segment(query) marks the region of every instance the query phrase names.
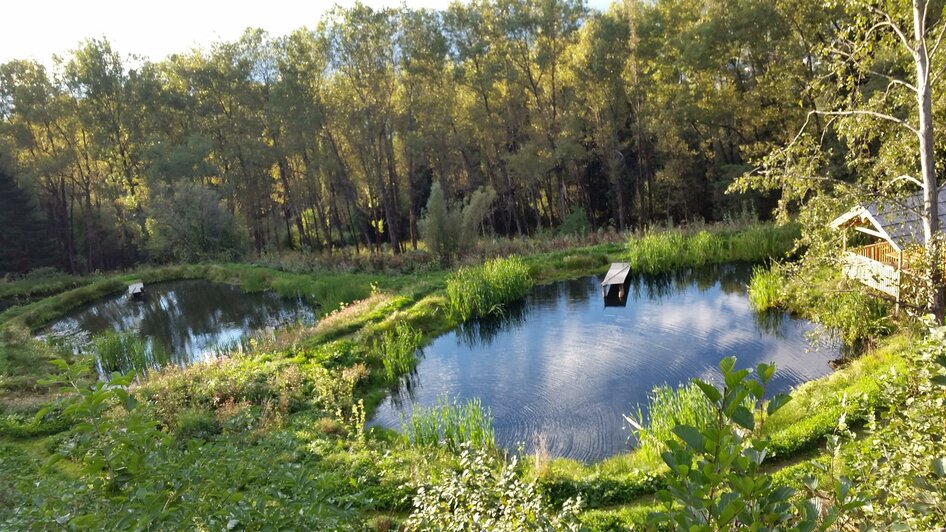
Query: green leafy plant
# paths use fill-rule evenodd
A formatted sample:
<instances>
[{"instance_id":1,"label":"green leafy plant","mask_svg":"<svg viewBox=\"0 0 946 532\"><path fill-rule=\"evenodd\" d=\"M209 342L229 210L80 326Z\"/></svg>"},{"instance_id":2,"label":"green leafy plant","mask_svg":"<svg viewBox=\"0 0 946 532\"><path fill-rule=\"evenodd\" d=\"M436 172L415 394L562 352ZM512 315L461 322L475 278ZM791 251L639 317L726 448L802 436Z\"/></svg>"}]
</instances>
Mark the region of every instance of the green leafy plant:
<instances>
[{"instance_id":1,"label":"green leafy plant","mask_svg":"<svg viewBox=\"0 0 946 532\"><path fill-rule=\"evenodd\" d=\"M544 502L534 483L524 483L517 474L518 462L515 456L508 462L481 448L466 443L461 446L458 467L437 478L428 478L426 482L416 486L417 493L413 500L413 509L405 524L406 530L477 530L510 531L527 530L558 531L563 530L576 531L580 529L577 517L581 507L581 498L567 500L558 513Z\"/></svg>"},{"instance_id":2,"label":"green leafy plant","mask_svg":"<svg viewBox=\"0 0 946 532\"><path fill-rule=\"evenodd\" d=\"M836 481L833 500L826 501L812 497L793 505L794 489L774 482L761 468L767 456L767 440L761 435L766 417L775 413L791 399L788 395L778 394L767 403L763 403L765 388L774 374L775 365L761 364L756 368L755 378L750 377L750 369L735 369L736 359L728 356L719 363L725 384L721 390L699 379L693 381L713 407L716 414L716 422L703 428L687 424L676 425L673 430L675 438L665 441L668 449L662 456L670 470L666 489L658 492L658 497L664 504L663 510L650 515L648 519L651 524L690 530L752 530L796 527L804 530L827 529L835 525L844 515L867 503L850 489L850 481L842 477Z\"/></svg>"}]
</instances>

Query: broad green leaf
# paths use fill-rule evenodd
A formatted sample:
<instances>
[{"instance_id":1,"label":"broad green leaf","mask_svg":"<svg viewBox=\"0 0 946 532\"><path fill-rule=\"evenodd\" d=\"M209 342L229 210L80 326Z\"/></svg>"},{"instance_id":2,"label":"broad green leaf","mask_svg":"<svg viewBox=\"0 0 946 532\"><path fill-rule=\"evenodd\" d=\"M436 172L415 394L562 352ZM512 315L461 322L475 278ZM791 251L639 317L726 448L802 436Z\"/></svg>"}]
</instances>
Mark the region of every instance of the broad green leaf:
<instances>
[{"instance_id":1,"label":"broad green leaf","mask_svg":"<svg viewBox=\"0 0 946 532\"><path fill-rule=\"evenodd\" d=\"M718 403L721 399L721 394L718 389L714 386L699 379L693 379L693 382L703 393L712 403Z\"/></svg>"},{"instance_id":2,"label":"broad green leaf","mask_svg":"<svg viewBox=\"0 0 946 532\"><path fill-rule=\"evenodd\" d=\"M699 430L694 427L687 425L678 425L673 428L673 432L692 449L698 452L702 452L704 448L704 439Z\"/></svg>"},{"instance_id":3,"label":"broad green leaf","mask_svg":"<svg viewBox=\"0 0 946 532\"><path fill-rule=\"evenodd\" d=\"M779 393L774 397L770 400L767 406L767 414L772 415L780 409L791 400L791 396L787 394L783 393Z\"/></svg>"},{"instance_id":4,"label":"broad green leaf","mask_svg":"<svg viewBox=\"0 0 946 532\"><path fill-rule=\"evenodd\" d=\"M739 405L733 410L732 417L733 421L734 421L741 426L749 430L754 430L755 426L754 417L753 413L744 406Z\"/></svg>"}]
</instances>

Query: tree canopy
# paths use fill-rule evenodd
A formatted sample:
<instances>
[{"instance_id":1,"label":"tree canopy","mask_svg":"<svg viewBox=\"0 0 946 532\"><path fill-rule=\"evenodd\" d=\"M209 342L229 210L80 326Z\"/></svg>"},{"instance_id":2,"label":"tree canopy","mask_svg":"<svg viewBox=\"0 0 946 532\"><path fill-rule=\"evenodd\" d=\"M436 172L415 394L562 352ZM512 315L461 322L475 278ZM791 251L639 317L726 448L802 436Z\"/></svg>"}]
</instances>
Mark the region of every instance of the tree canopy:
<instances>
[{"instance_id":1,"label":"tree canopy","mask_svg":"<svg viewBox=\"0 0 946 532\"><path fill-rule=\"evenodd\" d=\"M617 2L604 12L589 10L581 0L481 0L452 4L442 10L400 8L336 7L322 20L280 37L250 28L241 38L153 61L122 55L105 40L89 40L63 55L50 70L31 60L0 64L0 146L11 152L22 189L36 199L67 270L80 271L128 266L143 260L162 259L157 207L178 189L214 193L246 237L227 240L256 253L293 249L331 253L344 246L397 253L419 244L419 224L435 181L448 204L467 201L477 189L492 189L496 197L485 216L484 229L498 235L530 234L557 226L580 208L593 228L625 229L658 223L721 219L750 203L758 213L769 214L782 196L780 190L725 195L735 178L752 171L776 147L788 145L811 111L830 109L837 97L855 98L850 79L863 79L860 63L823 61L823 50L857 19L854 12L810 0L670 0ZM879 142L885 132L849 129L827 135L831 148L823 158L839 180L854 181L856 170L844 160L892 159L897 145ZM879 45L856 53L868 54L895 70L903 64L895 49ZM844 136L869 136L867 143L843 143ZM826 118L815 124L819 134L828 126ZM937 21L942 6L927 15Z\"/></svg>"}]
</instances>

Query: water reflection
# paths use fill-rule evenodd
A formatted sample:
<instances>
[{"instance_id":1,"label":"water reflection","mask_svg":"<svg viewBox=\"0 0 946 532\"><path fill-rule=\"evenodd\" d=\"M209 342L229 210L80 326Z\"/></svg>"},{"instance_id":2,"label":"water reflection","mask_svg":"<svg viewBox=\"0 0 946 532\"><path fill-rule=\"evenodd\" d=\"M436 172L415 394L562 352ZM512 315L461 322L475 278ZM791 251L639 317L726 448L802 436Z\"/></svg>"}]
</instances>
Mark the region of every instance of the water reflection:
<instances>
[{"instance_id":1,"label":"water reflection","mask_svg":"<svg viewBox=\"0 0 946 532\"><path fill-rule=\"evenodd\" d=\"M89 352L91 336L109 330L134 333L146 339L149 365L153 367L171 364L183 365L212 356L216 352L235 346L257 331L294 322L314 323L314 312L303 300L286 299L272 293L245 293L235 286L198 280L189 280L148 285L142 301L134 301L125 294L112 296L73 311L41 331L40 337L67 347L78 353Z\"/></svg>"},{"instance_id":2,"label":"water reflection","mask_svg":"<svg viewBox=\"0 0 946 532\"><path fill-rule=\"evenodd\" d=\"M680 384L694 377L718 379L717 363L725 356L737 355L741 367L774 361L779 367L770 389L773 393L830 372L828 361L837 356L837 348L812 351L804 334L814 326L780 312L757 313L749 306L744 287L752 269L748 265L733 264L656 276L632 276L624 308L604 305L599 278L587 278L537 287L524 304L509 310L503 319L478 321L438 338L424 350L424 356L405 388L393 393L379 408L371 423L397 429L414 404L433 406L442 395L463 400L477 397L492 410L498 443L511 448L520 442L529 447L538 435L544 434L550 454L592 461L620 452L629 446L621 415L637 407L656 384Z\"/></svg>"}]
</instances>

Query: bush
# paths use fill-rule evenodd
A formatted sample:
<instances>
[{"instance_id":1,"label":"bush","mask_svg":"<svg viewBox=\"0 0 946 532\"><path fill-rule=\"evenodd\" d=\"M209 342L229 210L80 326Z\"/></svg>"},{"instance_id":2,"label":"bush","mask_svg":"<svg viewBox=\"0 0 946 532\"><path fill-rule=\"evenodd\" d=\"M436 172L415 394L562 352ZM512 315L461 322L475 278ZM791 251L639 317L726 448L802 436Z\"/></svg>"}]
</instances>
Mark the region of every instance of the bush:
<instances>
[{"instance_id":1,"label":"bush","mask_svg":"<svg viewBox=\"0 0 946 532\"><path fill-rule=\"evenodd\" d=\"M655 387L651 393L646 417L638 405L636 416L624 417L635 429L638 441L637 453L645 463L657 465L661 463L660 455L666 450L664 442L672 437L674 426L685 424L701 428L708 427L715 419L716 414L710 403L696 385L692 383L675 389L665 385Z\"/></svg>"},{"instance_id":2,"label":"bush","mask_svg":"<svg viewBox=\"0 0 946 532\"><path fill-rule=\"evenodd\" d=\"M566 217L559 228L559 234L564 235L583 237L590 233L592 229L586 211L580 207L571 211Z\"/></svg>"},{"instance_id":3,"label":"bush","mask_svg":"<svg viewBox=\"0 0 946 532\"><path fill-rule=\"evenodd\" d=\"M483 219L488 215L492 204L496 198L496 193L490 188L481 188L474 191L467 203L449 204L445 197L442 187L439 182L433 184L425 211L418 225L421 236L429 250L444 260L448 260L460 253L466 252L476 244Z\"/></svg>"},{"instance_id":4,"label":"bush","mask_svg":"<svg viewBox=\"0 0 946 532\"><path fill-rule=\"evenodd\" d=\"M519 257L512 257L505 259L496 259L488 261L481 266L472 268L462 267L447 279L447 291L452 312L464 322L472 318L493 315L502 315L507 304L523 299L533 284L528 268Z\"/></svg>"},{"instance_id":5,"label":"bush","mask_svg":"<svg viewBox=\"0 0 946 532\"><path fill-rule=\"evenodd\" d=\"M488 451L465 445L461 449L459 469L448 472L439 479L429 478L426 483L418 486L413 502L413 510L405 523L407 530L495 530L499 531L524 530L580 530L577 517L581 507L581 499L565 501L560 512L556 512L545 503L537 491L535 483L525 483L517 475L517 457L508 462L498 459Z\"/></svg>"},{"instance_id":6,"label":"bush","mask_svg":"<svg viewBox=\"0 0 946 532\"><path fill-rule=\"evenodd\" d=\"M196 439L208 439L221 432L221 427L214 413L201 409L191 408L185 410L179 414L175 431L177 438L181 440Z\"/></svg>"}]
</instances>

